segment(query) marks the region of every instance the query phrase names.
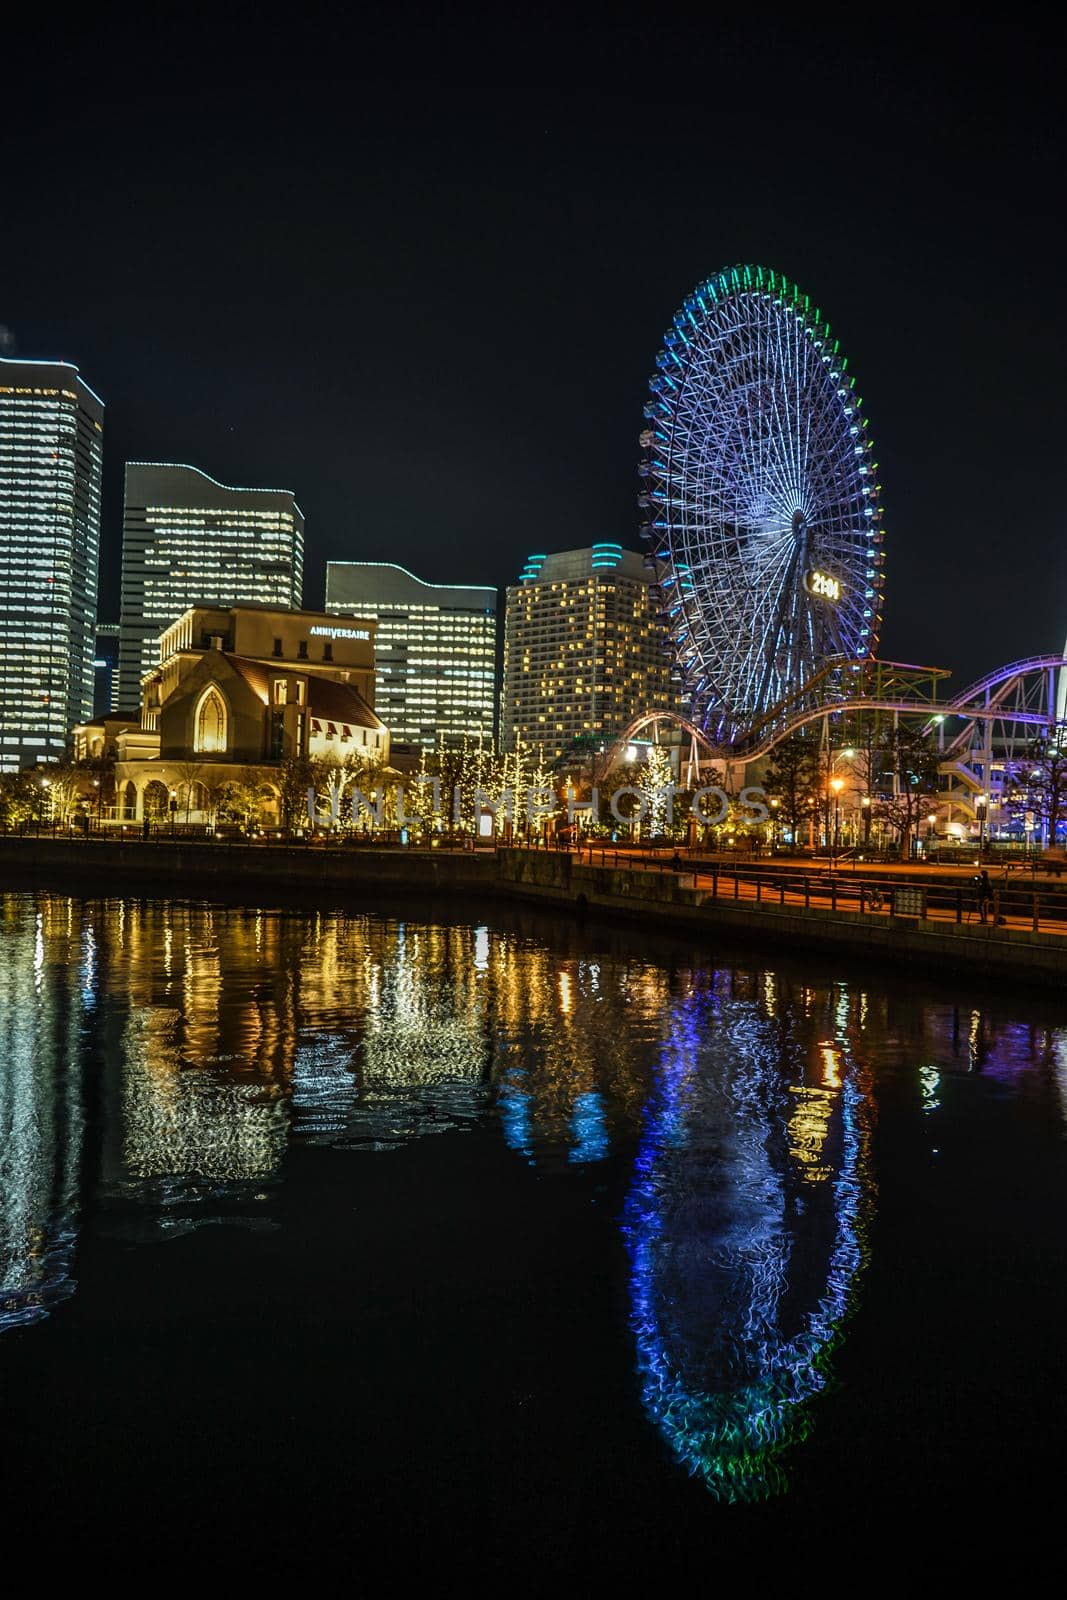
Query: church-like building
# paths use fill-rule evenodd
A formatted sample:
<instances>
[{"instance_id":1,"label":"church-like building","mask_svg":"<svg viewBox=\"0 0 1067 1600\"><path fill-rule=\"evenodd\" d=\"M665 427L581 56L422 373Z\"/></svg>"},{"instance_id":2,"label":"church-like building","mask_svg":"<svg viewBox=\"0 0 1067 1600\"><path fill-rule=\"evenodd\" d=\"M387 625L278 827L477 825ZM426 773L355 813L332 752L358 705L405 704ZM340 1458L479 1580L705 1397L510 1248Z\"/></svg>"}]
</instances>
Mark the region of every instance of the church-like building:
<instances>
[{"instance_id":1,"label":"church-like building","mask_svg":"<svg viewBox=\"0 0 1067 1600\"><path fill-rule=\"evenodd\" d=\"M255 787L265 823L282 819L281 770L295 757L324 758L339 764L351 756L376 771L389 763L390 734L374 711L374 620L245 604L228 608L205 605L189 608L159 639L159 665L143 678L140 723L104 729L103 720L74 729L75 760L90 758L102 741L114 743L117 819L134 821L176 813L183 821L210 821L218 811L220 796L231 786Z\"/></svg>"}]
</instances>

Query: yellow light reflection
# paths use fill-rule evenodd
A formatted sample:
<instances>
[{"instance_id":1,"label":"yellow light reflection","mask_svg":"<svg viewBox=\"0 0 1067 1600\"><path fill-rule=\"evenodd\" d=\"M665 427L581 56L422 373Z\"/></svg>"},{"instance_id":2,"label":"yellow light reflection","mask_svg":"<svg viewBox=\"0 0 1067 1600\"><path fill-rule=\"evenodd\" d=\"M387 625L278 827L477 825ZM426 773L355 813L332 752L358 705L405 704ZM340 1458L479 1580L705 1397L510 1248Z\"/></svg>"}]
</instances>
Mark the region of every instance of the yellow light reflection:
<instances>
[{"instance_id":1,"label":"yellow light reflection","mask_svg":"<svg viewBox=\"0 0 1067 1600\"><path fill-rule=\"evenodd\" d=\"M827 1089L836 1090L842 1088L842 1061L841 1052L837 1045L827 1043L819 1046L822 1062L822 1082Z\"/></svg>"},{"instance_id":2,"label":"yellow light reflection","mask_svg":"<svg viewBox=\"0 0 1067 1600\"><path fill-rule=\"evenodd\" d=\"M788 1124L791 1157L800 1165L804 1181L810 1183L824 1182L830 1175L831 1171L824 1158L824 1149L834 1103L831 1094L824 1089L799 1085L793 1085L790 1092L796 1097L796 1106Z\"/></svg>"}]
</instances>

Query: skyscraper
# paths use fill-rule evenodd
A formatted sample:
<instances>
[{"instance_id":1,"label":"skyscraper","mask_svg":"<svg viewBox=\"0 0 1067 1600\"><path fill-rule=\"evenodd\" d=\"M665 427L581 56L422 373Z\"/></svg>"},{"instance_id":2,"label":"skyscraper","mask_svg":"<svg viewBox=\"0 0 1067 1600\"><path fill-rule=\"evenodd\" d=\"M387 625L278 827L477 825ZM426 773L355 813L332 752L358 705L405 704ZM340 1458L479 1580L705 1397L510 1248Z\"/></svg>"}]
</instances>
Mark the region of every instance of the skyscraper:
<instances>
[{"instance_id":1,"label":"skyscraper","mask_svg":"<svg viewBox=\"0 0 1067 1600\"><path fill-rule=\"evenodd\" d=\"M278 489L235 488L220 484L195 467L179 464L129 462L126 468L122 562L118 706L127 711L139 705L141 677L158 663L158 635L189 607L202 602L225 606L246 602L298 608L301 604L304 519L291 491Z\"/></svg>"},{"instance_id":2,"label":"skyscraper","mask_svg":"<svg viewBox=\"0 0 1067 1600\"><path fill-rule=\"evenodd\" d=\"M98 622L96 627L94 670L95 683L93 713L94 717L105 716L117 708L118 688L118 662L119 624Z\"/></svg>"},{"instance_id":3,"label":"skyscraper","mask_svg":"<svg viewBox=\"0 0 1067 1600\"><path fill-rule=\"evenodd\" d=\"M501 734L504 749L513 749L518 738L552 761L577 743L595 748L606 745L639 711L674 707L678 701L672 682L668 636L650 588L652 580L642 556L615 543L599 543L589 548L530 556L517 584L507 589Z\"/></svg>"},{"instance_id":4,"label":"skyscraper","mask_svg":"<svg viewBox=\"0 0 1067 1600\"><path fill-rule=\"evenodd\" d=\"M70 728L92 714L102 467L103 404L69 363L0 359L0 772L64 755Z\"/></svg>"},{"instance_id":5,"label":"skyscraper","mask_svg":"<svg viewBox=\"0 0 1067 1600\"><path fill-rule=\"evenodd\" d=\"M390 731L395 744L433 746L440 735L446 742L458 742L464 735L492 737L496 723L496 589L488 587L429 584L396 564L373 562L331 562L327 564L326 611L345 612L376 620L376 709Z\"/></svg>"}]
</instances>

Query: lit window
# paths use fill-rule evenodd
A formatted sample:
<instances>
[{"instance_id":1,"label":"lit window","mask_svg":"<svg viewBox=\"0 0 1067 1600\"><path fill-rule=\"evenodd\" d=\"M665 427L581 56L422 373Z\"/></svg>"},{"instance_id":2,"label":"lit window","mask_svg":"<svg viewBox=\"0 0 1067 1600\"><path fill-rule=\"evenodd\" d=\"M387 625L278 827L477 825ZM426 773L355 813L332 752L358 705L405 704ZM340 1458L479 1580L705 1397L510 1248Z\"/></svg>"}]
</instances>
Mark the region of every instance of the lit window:
<instances>
[{"instance_id":1,"label":"lit window","mask_svg":"<svg viewBox=\"0 0 1067 1600\"><path fill-rule=\"evenodd\" d=\"M221 696L214 687L210 687L201 699L196 713L195 732L195 749L197 753L215 753L226 750L227 736L227 716L225 704Z\"/></svg>"}]
</instances>

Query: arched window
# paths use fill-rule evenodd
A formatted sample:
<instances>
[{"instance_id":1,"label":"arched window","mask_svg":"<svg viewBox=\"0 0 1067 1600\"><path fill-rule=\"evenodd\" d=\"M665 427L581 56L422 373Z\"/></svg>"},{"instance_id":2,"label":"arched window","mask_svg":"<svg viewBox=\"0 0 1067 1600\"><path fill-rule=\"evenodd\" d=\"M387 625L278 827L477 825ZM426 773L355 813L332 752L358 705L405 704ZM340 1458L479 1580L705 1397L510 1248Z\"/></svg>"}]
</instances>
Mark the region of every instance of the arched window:
<instances>
[{"instance_id":1,"label":"arched window","mask_svg":"<svg viewBox=\"0 0 1067 1600\"><path fill-rule=\"evenodd\" d=\"M227 743L227 713L225 703L216 688L209 687L198 704L195 719L194 750L198 753L215 753L225 751Z\"/></svg>"}]
</instances>

